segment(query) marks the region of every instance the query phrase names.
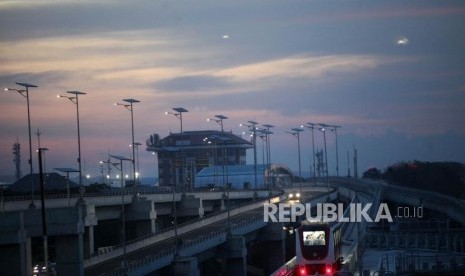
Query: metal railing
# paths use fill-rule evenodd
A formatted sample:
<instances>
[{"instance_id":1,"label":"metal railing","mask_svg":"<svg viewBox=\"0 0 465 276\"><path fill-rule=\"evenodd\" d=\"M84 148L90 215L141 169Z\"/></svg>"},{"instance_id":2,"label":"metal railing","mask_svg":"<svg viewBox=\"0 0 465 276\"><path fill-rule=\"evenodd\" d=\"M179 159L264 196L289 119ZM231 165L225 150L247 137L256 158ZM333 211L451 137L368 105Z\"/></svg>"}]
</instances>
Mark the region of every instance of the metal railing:
<instances>
[{"instance_id":1,"label":"metal railing","mask_svg":"<svg viewBox=\"0 0 465 276\"><path fill-rule=\"evenodd\" d=\"M174 227L169 227L154 233L146 235L130 241L126 242L127 253L147 246L150 239L154 240L150 244L150 245L160 241L174 237ZM85 261L85 266L89 267L97 264L102 261L117 257L122 253L124 244L117 244L119 245L112 246L110 250L106 250L98 251L91 255L88 255ZM202 223L203 226L207 226L212 223L225 219L226 210L221 210L223 211L216 212L203 217L180 224L177 226L179 234L187 233L189 227L197 223ZM230 210L232 216L240 213L240 210L247 206L252 206L249 208L245 208L244 212L249 211L255 208L259 208L261 204L267 203L269 199L259 199L233 206ZM282 195L281 191L280 194L273 197L274 199L278 198ZM263 221L263 216L260 217Z\"/></svg>"},{"instance_id":2,"label":"metal railing","mask_svg":"<svg viewBox=\"0 0 465 276\"><path fill-rule=\"evenodd\" d=\"M185 256L194 254L223 243L227 240L228 231L226 227L210 232L208 234L199 236L195 239L184 242L179 249L179 256ZM171 263L175 258L175 253L176 251L174 241L172 247L163 250L153 255L148 255L142 259L130 262L126 270L129 276L132 274L137 275L150 272L151 271L141 271L144 266L156 263L157 265L153 266L153 264L149 270L155 270ZM257 215L245 220L231 226L231 232L234 234L249 230L252 231L262 227L268 223L263 221L263 216ZM116 268L107 275L121 275L123 268ZM252 229L246 229L252 225L256 226Z\"/></svg>"}]
</instances>

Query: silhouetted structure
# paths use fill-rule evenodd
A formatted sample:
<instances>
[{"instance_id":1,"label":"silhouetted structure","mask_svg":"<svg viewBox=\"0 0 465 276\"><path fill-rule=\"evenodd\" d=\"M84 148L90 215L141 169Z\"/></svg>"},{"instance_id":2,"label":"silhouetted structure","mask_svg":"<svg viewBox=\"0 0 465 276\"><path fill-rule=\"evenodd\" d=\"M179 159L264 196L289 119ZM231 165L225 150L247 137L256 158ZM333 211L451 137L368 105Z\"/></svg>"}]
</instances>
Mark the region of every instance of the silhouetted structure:
<instances>
[{"instance_id":1,"label":"silhouetted structure","mask_svg":"<svg viewBox=\"0 0 465 276\"><path fill-rule=\"evenodd\" d=\"M193 188L194 176L202 169L209 166L222 165L224 160L225 165L246 165L246 149L254 147L250 142L229 132L224 132L213 130L201 130L199 131L185 131L181 133L172 133L167 137L160 139L158 134L154 134L147 141L147 151L151 151L158 154L158 162L159 186L175 186L179 188L181 183L183 189ZM226 158L222 158L224 153L226 153Z\"/></svg>"}]
</instances>

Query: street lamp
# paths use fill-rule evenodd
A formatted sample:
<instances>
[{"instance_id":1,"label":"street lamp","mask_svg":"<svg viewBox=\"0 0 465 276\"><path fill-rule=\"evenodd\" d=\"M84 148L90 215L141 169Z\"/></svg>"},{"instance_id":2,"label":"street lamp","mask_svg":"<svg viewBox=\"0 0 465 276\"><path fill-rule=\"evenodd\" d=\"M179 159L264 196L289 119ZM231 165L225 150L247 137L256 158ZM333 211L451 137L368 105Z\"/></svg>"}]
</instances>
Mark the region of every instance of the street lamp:
<instances>
[{"instance_id":1,"label":"street lamp","mask_svg":"<svg viewBox=\"0 0 465 276\"><path fill-rule=\"evenodd\" d=\"M30 113L29 96L29 88L37 88L38 86L31 84L27 83L23 83L17 82L17 85L25 87L25 89L23 89L5 88L5 91L15 91L22 95L26 99L27 103L28 125L29 147L29 158L28 162L30 167L31 189L31 202L30 207L34 208L34 200L33 202L34 194L34 187L33 174L32 153L31 131Z\"/></svg>"},{"instance_id":2,"label":"street lamp","mask_svg":"<svg viewBox=\"0 0 465 276\"><path fill-rule=\"evenodd\" d=\"M340 128L340 126L333 125L321 124L319 125L325 128L326 128L335 133L336 152L336 176L339 177L338 157L338 147L337 132L337 128Z\"/></svg>"},{"instance_id":3,"label":"street lamp","mask_svg":"<svg viewBox=\"0 0 465 276\"><path fill-rule=\"evenodd\" d=\"M229 118L223 115L216 115L214 116L218 119L212 119L208 118L207 121L214 121L221 126L221 130L222 136L221 136L223 144L222 143L223 149L222 171L223 177L223 187L226 191L227 203L226 202L227 214L227 230L228 236L230 233L230 211L229 192L230 188L228 184L226 182L226 178L225 167L227 159L226 158L226 146L225 144L227 139L224 135L223 119L224 120Z\"/></svg>"},{"instance_id":4,"label":"street lamp","mask_svg":"<svg viewBox=\"0 0 465 276\"><path fill-rule=\"evenodd\" d=\"M316 186L316 170L315 157L315 153L314 136L314 131L316 124L312 123L307 123L308 126L305 126L311 130L312 140L312 156L313 168L313 172L314 186Z\"/></svg>"},{"instance_id":5,"label":"street lamp","mask_svg":"<svg viewBox=\"0 0 465 276\"><path fill-rule=\"evenodd\" d=\"M131 121L132 139L132 143L130 144L134 145L134 125L133 108L133 104L141 101L135 99L129 98L131 99L123 99L123 101L129 103L127 104L115 103L116 106L122 106L124 107L131 112ZM132 147L132 157L133 177L133 196L136 196L136 177L135 158L135 149L136 148Z\"/></svg>"},{"instance_id":6,"label":"street lamp","mask_svg":"<svg viewBox=\"0 0 465 276\"><path fill-rule=\"evenodd\" d=\"M326 178L327 188L328 194L329 192L329 183L328 168L327 155L326 138L326 127L325 129L324 124L318 124L323 127L319 128L319 130L323 132L324 137L324 141L325 159L325 166ZM328 195L329 198L329 194Z\"/></svg>"},{"instance_id":7,"label":"street lamp","mask_svg":"<svg viewBox=\"0 0 465 276\"><path fill-rule=\"evenodd\" d=\"M221 127L221 131L223 140L225 140L224 133L223 120L227 119L229 118L223 115L216 115L214 116L218 119L213 119L207 118L207 121L213 121L220 125ZM223 189L225 189L226 182L225 181L225 172L226 154L226 148L223 142L223 157L222 163L223 177ZM224 142L226 141L222 141Z\"/></svg>"},{"instance_id":8,"label":"street lamp","mask_svg":"<svg viewBox=\"0 0 465 276\"><path fill-rule=\"evenodd\" d=\"M139 162L139 154L138 149L140 145L142 145L141 143L137 142L136 142L132 145L134 145L136 152L136 177L138 182L140 181L140 177ZM131 147L133 146L131 145L130 145Z\"/></svg>"},{"instance_id":9,"label":"street lamp","mask_svg":"<svg viewBox=\"0 0 465 276\"><path fill-rule=\"evenodd\" d=\"M37 153L38 151L39 171L40 188L41 192L41 207L42 229L43 235L44 265L47 269L47 273L49 272L48 261L48 250L47 229L46 219L45 204L45 194L44 179L42 161L42 157L43 151L49 150L46 148L38 148Z\"/></svg>"},{"instance_id":10,"label":"street lamp","mask_svg":"<svg viewBox=\"0 0 465 276\"><path fill-rule=\"evenodd\" d=\"M183 113L188 112L188 110L182 107L176 107L172 109L177 112L175 113L166 111L165 114L166 115L170 114L175 116L176 117L180 120L180 132L182 135L183 131L182 114Z\"/></svg>"},{"instance_id":11,"label":"street lamp","mask_svg":"<svg viewBox=\"0 0 465 276\"><path fill-rule=\"evenodd\" d=\"M125 210L124 193L125 195L124 188L123 166L123 161L133 161L133 159L121 156L115 155L109 155L113 158L118 160L119 162L119 169L116 165L115 167L120 170L121 192L121 212L122 228L122 232L123 254L123 258L122 267L124 275L125 275L127 267L126 252L126 231L125 222L126 224L125 217Z\"/></svg>"},{"instance_id":12,"label":"street lamp","mask_svg":"<svg viewBox=\"0 0 465 276\"><path fill-rule=\"evenodd\" d=\"M302 181L301 166L301 162L300 145L300 132L301 132L304 130L300 128L292 128L292 131L294 132L287 132L290 134L296 137L298 142L298 163L299 169L300 187L300 193L302 197Z\"/></svg>"},{"instance_id":13,"label":"street lamp","mask_svg":"<svg viewBox=\"0 0 465 276\"><path fill-rule=\"evenodd\" d=\"M257 184L257 159L256 140L256 136L257 128L256 126L258 123L254 121L250 120L248 121L249 125L241 124L240 123L240 127L246 126L252 133L253 140L254 158L254 186L255 194L256 196Z\"/></svg>"},{"instance_id":14,"label":"street lamp","mask_svg":"<svg viewBox=\"0 0 465 276\"><path fill-rule=\"evenodd\" d=\"M273 179L271 176L271 152L270 139L270 135L273 134L273 133L269 130L274 127L273 125L269 124L265 124L262 126L266 128L263 132L266 136L267 147L266 152L267 150L267 164L268 174L269 202L271 199L272 190L273 182L272 184Z\"/></svg>"},{"instance_id":15,"label":"street lamp","mask_svg":"<svg viewBox=\"0 0 465 276\"><path fill-rule=\"evenodd\" d=\"M69 99L72 103L76 105L77 123L78 146L78 160L77 158L78 163L79 177L79 190L80 200L82 200L83 192L82 177L81 156L80 132L79 108L79 95L84 95L88 94L83 92L77 91L68 91L66 92L75 96L73 96L57 95L58 98L65 98Z\"/></svg>"}]
</instances>

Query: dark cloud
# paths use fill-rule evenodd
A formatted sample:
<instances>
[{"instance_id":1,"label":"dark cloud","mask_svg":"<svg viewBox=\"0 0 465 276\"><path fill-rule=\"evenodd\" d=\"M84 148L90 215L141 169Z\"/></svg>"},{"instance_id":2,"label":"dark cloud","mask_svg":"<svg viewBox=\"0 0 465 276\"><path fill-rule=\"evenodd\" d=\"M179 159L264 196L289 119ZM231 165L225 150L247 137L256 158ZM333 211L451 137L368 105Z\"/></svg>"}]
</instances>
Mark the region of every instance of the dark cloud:
<instances>
[{"instance_id":1,"label":"dark cloud","mask_svg":"<svg viewBox=\"0 0 465 276\"><path fill-rule=\"evenodd\" d=\"M162 92L206 92L218 90L231 86L230 81L225 77L217 77L205 75L198 75L196 76L183 76L157 82L154 85L156 89Z\"/></svg>"},{"instance_id":2,"label":"dark cloud","mask_svg":"<svg viewBox=\"0 0 465 276\"><path fill-rule=\"evenodd\" d=\"M43 84L51 84L59 82L68 77L68 73L64 71L47 71L49 72L31 73L22 73L12 74L0 75L0 85L3 87L16 88L17 85L14 83L19 82L28 83L36 85L40 87L42 83Z\"/></svg>"}]
</instances>

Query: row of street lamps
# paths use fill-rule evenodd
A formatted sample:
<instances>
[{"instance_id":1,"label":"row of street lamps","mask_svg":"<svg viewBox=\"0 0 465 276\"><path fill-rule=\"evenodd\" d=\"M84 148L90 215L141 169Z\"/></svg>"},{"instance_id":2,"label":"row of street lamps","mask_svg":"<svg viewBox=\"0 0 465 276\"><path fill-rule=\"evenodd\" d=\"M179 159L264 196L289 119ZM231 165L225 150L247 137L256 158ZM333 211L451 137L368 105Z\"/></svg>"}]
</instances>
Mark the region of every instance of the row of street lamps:
<instances>
[{"instance_id":1,"label":"row of street lamps","mask_svg":"<svg viewBox=\"0 0 465 276\"><path fill-rule=\"evenodd\" d=\"M246 126L252 134L254 153L254 188L257 189L257 159L256 140L257 132L260 132L265 137L267 144L266 154L267 156L267 164L271 163L269 136L271 134L270 130L273 126L268 124L264 125L265 129L257 129L257 122L251 120L246 124L242 124L239 126ZM317 125L321 126L317 129L323 132L325 151L325 168L326 178L328 178L327 151L326 144L326 130L329 129L335 133L336 141L336 176L339 177L339 171L337 134L337 130L340 126L324 124L307 123L306 127L312 130L312 149L314 177L314 182L316 169L315 162L314 137L314 130ZM77 128L78 142L78 156L80 197L82 200L83 189L82 180L81 147L80 138L79 105L79 97L88 93L77 91L66 91L73 96L58 95L59 98L66 98L76 105ZM132 144L131 142L132 154L131 163L132 163L134 195L136 194L136 178L135 150L141 143L135 143L134 138L134 127L133 104L141 101L130 98L122 100L126 103L115 103L116 106L122 106L131 112L131 124ZM33 174L32 155L31 128L30 119L29 88L36 88L37 86L30 83L15 83L25 88L23 89L6 88L5 91L15 91L21 94L27 100L28 120L29 148L29 158L28 162L30 167L30 173ZM293 128L292 132L288 132L297 138L298 142L298 158L300 183L300 187L302 184L300 146L300 132L303 131L304 125L299 128ZM180 130L182 135L183 131L182 114L189 111L182 107L176 107L172 109L176 112L165 112L165 114L171 114L176 116L180 121ZM221 125L222 136L224 136L223 120L228 118L222 115L216 115L214 121ZM34 192L33 181L31 176L31 200L33 200ZM33 205L33 201L30 203Z\"/></svg>"},{"instance_id":2,"label":"row of street lamps","mask_svg":"<svg viewBox=\"0 0 465 276\"><path fill-rule=\"evenodd\" d=\"M36 88L39 86L27 83L17 82L16 84L23 87L22 89L10 88L5 88L5 91L13 91L17 92L26 98L27 104L28 125L29 147L29 159L28 161L30 169L31 187L31 208L35 207L34 204L34 184L33 177L34 169L33 171L32 152L31 129L30 100L29 102L29 88ZM78 164L78 170L73 170L72 172L79 172L79 187L80 191L79 202L82 202L84 190L82 179L82 173L80 127L79 104L79 97L88 94L80 91L68 91L66 92L72 96L64 95L57 95L58 98L66 98L76 105L77 130L78 152L78 156L77 160ZM133 168L134 193L135 195L136 179L135 150L141 143L134 143L134 129L133 108L133 104L141 101L133 99L122 99L126 104L115 103L115 105L123 106L131 112L132 143L131 142L132 152L132 156L131 160ZM68 167L67 172L71 172Z\"/></svg>"},{"instance_id":3,"label":"row of street lamps","mask_svg":"<svg viewBox=\"0 0 465 276\"><path fill-rule=\"evenodd\" d=\"M287 132L296 137L298 141L298 164L299 168L300 188L300 192L302 192L302 182L301 167L300 144L300 132L304 131L304 126L311 130L312 138L312 147L313 175L314 185L316 185L316 174L315 153L314 134L314 130L316 129L322 132L324 140L325 168L324 173L325 171L325 175L328 191L329 191L328 161L327 155L326 134L326 130L334 131L336 140L336 176L339 177L338 147L337 138L337 130L340 126L324 124L322 123L317 124L313 123L307 123L307 125L301 125L300 128L293 128L291 132Z\"/></svg>"}]
</instances>

